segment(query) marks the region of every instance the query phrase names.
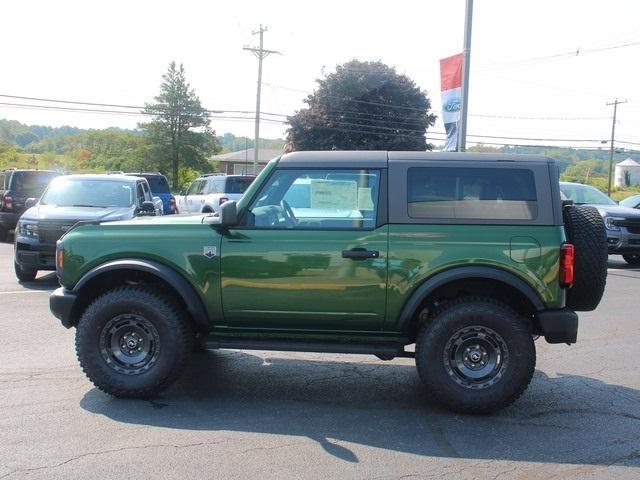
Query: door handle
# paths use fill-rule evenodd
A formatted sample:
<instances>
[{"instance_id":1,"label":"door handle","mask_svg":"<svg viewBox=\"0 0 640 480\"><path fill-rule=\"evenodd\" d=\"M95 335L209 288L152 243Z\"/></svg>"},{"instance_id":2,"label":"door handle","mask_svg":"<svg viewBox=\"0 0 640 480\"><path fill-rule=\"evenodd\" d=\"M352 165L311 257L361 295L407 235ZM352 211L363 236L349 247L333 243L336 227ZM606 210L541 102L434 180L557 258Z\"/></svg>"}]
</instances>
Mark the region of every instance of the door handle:
<instances>
[{"instance_id":1,"label":"door handle","mask_svg":"<svg viewBox=\"0 0 640 480\"><path fill-rule=\"evenodd\" d=\"M379 258L379 251L366 250L362 249L353 249L351 250L342 250L342 258L350 258L354 260L362 260L370 258Z\"/></svg>"}]
</instances>

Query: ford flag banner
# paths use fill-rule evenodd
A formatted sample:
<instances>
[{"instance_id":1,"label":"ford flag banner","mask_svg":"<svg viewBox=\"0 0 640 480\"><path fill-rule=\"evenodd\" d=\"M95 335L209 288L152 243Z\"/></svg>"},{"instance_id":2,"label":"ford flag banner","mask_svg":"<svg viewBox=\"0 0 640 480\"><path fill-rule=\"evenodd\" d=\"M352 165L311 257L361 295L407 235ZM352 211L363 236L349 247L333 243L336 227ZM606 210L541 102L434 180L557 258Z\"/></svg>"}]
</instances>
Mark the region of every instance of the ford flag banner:
<instances>
[{"instance_id":1,"label":"ford flag banner","mask_svg":"<svg viewBox=\"0 0 640 480\"><path fill-rule=\"evenodd\" d=\"M444 151L456 151L458 144L458 124L460 116L462 75L463 55L462 53L440 60L441 79L442 117L446 133L446 137Z\"/></svg>"}]
</instances>

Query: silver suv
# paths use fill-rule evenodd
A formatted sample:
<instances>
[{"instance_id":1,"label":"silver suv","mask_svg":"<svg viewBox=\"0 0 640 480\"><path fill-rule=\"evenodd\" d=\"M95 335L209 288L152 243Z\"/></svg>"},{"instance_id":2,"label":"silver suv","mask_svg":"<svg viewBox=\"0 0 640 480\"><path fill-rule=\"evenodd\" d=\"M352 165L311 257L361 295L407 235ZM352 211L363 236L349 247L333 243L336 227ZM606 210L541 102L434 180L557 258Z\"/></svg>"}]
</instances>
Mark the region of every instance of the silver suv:
<instances>
[{"instance_id":1,"label":"silver suv","mask_svg":"<svg viewBox=\"0 0 640 480\"><path fill-rule=\"evenodd\" d=\"M216 174L207 174L201 176L194 180L186 192L180 192L176 199L179 213L218 213L222 204L227 201L232 200L236 201L240 199L248 187L254 180L254 176Z\"/></svg>"}]
</instances>

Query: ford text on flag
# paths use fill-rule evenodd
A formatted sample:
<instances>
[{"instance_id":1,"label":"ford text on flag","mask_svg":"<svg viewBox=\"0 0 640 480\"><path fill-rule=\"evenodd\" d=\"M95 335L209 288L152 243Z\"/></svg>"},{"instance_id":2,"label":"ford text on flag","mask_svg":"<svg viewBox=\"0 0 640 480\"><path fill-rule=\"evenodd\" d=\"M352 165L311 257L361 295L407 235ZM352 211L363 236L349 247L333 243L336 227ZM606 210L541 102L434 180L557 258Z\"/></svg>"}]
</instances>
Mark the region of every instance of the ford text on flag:
<instances>
[{"instance_id":1,"label":"ford text on flag","mask_svg":"<svg viewBox=\"0 0 640 480\"><path fill-rule=\"evenodd\" d=\"M444 151L456 151L458 143L458 124L460 117L463 53L448 57L440 60L441 79L442 115L446 133L446 137Z\"/></svg>"}]
</instances>

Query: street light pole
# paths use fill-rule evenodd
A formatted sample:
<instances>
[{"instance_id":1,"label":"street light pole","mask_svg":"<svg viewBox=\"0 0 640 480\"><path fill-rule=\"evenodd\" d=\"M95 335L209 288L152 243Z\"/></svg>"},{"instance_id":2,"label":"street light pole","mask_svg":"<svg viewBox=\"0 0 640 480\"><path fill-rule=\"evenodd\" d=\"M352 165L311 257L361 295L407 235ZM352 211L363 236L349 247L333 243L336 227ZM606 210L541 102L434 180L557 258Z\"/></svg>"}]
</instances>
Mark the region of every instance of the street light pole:
<instances>
[{"instance_id":1,"label":"street light pole","mask_svg":"<svg viewBox=\"0 0 640 480\"><path fill-rule=\"evenodd\" d=\"M466 149L466 142L467 120L468 108L469 86L470 59L472 26L473 4L473 0L466 0L465 28L463 56L462 77L462 92L458 139L458 151L464 152Z\"/></svg>"},{"instance_id":2,"label":"street light pole","mask_svg":"<svg viewBox=\"0 0 640 480\"><path fill-rule=\"evenodd\" d=\"M615 130L617 111L617 105L628 102L626 100L621 102L616 98L614 102L608 103L607 102L607 106L613 105L614 107L612 126L610 149L610 154L608 175L607 194L610 198L611 194L611 185L613 165L614 148L615 134Z\"/></svg>"}]
</instances>

